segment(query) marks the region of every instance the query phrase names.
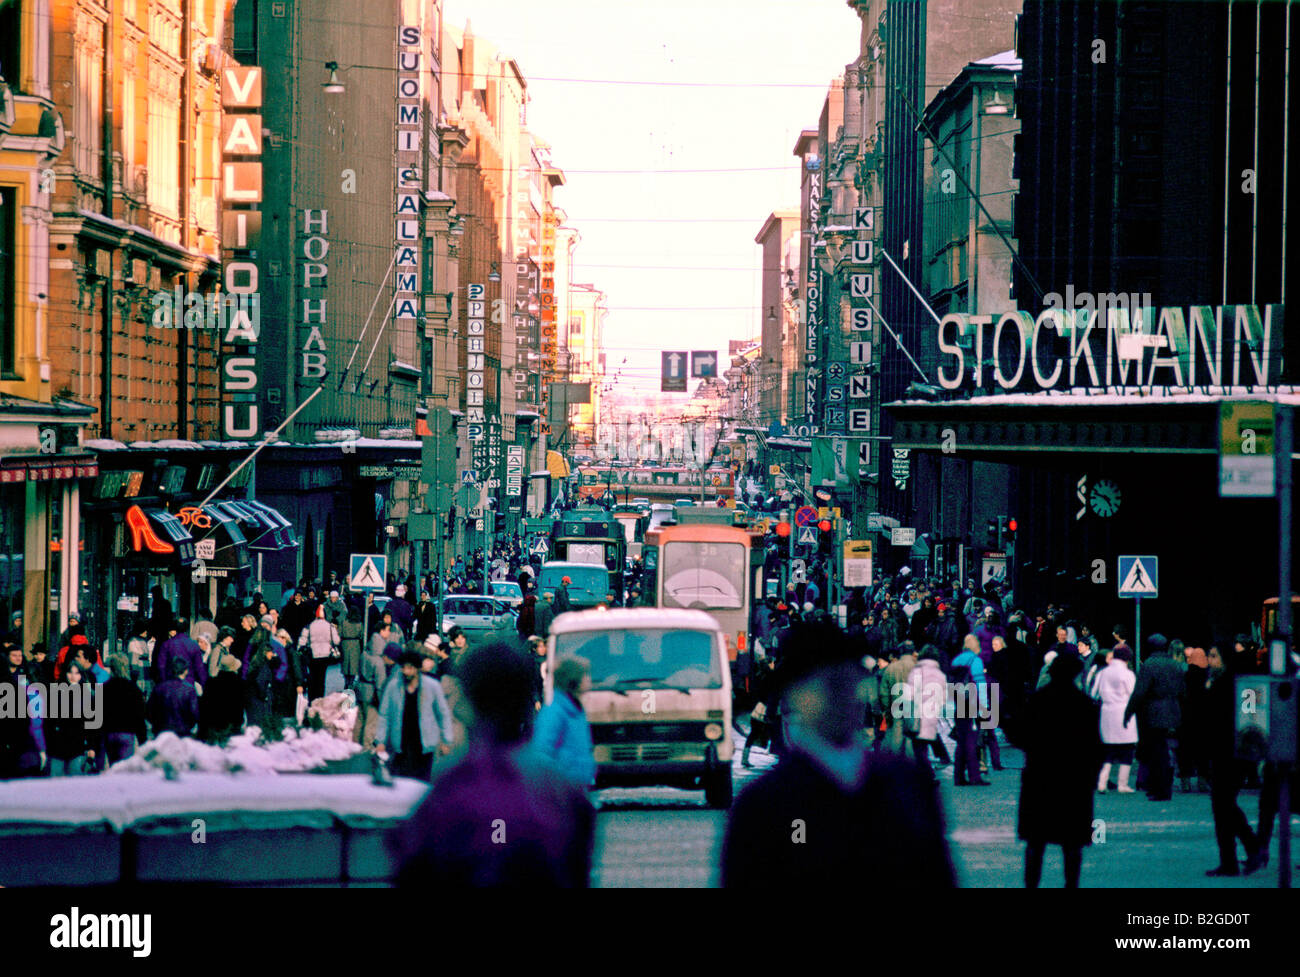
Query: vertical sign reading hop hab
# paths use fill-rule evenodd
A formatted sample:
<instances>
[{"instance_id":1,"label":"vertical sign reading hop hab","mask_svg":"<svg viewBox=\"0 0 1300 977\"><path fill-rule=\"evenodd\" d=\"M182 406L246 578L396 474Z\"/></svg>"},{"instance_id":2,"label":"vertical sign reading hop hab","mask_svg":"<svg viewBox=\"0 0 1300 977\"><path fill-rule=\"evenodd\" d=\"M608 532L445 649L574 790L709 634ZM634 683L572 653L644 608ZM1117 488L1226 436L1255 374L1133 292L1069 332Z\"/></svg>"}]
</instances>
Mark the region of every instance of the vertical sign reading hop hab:
<instances>
[{"instance_id":1,"label":"vertical sign reading hop hab","mask_svg":"<svg viewBox=\"0 0 1300 977\"><path fill-rule=\"evenodd\" d=\"M485 436L485 409L484 386L485 346L485 310L486 306L485 287L482 283L467 284L467 330L466 343L467 385L466 394L467 432L470 442L481 442Z\"/></svg>"},{"instance_id":2,"label":"vertical sign reading hop hab","mask_svg":"<svg viewBox=\"0 0 1300 977\"><path fill-rule=\"evenodd\" d=\"M223 69L222 83L222 202L223 279L225 292L257 302L260 269L254 259L260 241L262 186L262 115L262 76L260 67L228 66ZM222 431L224 439L237 440L256 436L261 429L256 348L259 333L245 312L237 309L222 338Z\"/></svg>"}]
</instances>

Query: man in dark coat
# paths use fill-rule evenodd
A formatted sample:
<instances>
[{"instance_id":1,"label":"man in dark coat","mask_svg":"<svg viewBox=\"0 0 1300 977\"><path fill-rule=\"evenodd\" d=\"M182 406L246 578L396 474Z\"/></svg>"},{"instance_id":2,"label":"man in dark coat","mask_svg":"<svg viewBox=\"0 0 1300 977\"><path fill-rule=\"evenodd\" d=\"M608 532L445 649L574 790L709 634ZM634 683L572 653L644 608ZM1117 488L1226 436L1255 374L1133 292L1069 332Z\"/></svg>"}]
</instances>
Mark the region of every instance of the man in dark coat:
<instances>
[{"instance_id":1,"label":"man in dark coat","mask_svg":"<svg viewBox=\"0 0 1300 977\"><path fill-rule=\"evenodd\" d=\"M192 736L200 717L198 695L188 676L189 666L183 658L175 657L169 664L170 678L155 687L148 704L149 719L155 736L164 731L170 731L181 737Z\"/></svg>"},{"instance_id":2,"label":"man in dark coat","mask_svg":"<svg viewBox=\"0 0 1300 977\"><path fill-rule=\"evenodd\" d=\"M889 878L892 885L931 891L954 886L940 802L928 772L903 755L869 752L860 734L865 706L865 674L857 651L834 624L822 620L793 628L782 648L781 664L774 679L780 691L789 753L776 768L759 777L739 795L732 810L724 844L721 869L723 886L781 891L805 891L808 886L857 885L867 878Z\"/></svg>"},{"instance_id":3,"label":"man in dark coat","mask_svg":"<svg viewBox=\"0 0 1300 977\"><path fill-rule=\"evenodd\" d=\"M1049 684L1030 697L1022 712L1020 732L1025 751L1025 766L1022 775L1018 829L1020 838L1026 842L1025 887L1037 888L1040 881L1046 844L1060 844L1063 850L1066 888L1079 887L1083 848L1091 843L1093 828L1093 799L1103 754L1099 721L1099 706L1076 687L1075 680L1082 670L1082 661L1075 655L1060 655L1049 665Z\"/></svg>"},{"instance_id":4,"label":"man in dark coat","mask_svg":"<svg viewBox=\"0 0 1300 977\"><path fill-rule=\"evenodd\" d=\"M572 607L568 588L571 583L571 577L564 576L555 591L554 604L554 609L556 616L563 613L570 611Z\"/></svg>"},{"instance_id":5,"label":"man in dark coat","mask_svg":"<svg viewBox=\"0 0 1300 977\"><path fill-rule=\"evenodd\" d=\"M492 887L556 888L588 886L594 840L595 813L585 794L529 748L533 715L533 664L506 642L494 642L469 651L457 666L457 681L472 711L465 756L436 777L430 791L410 820L393 832L390 843L399 866L396 884L442 894L448 889Z\"/></svg>"},{"instance_id":6,"label":"man in dark coat","mask_svg":"<svg viewBox=\"0 0 1300 977\"><path fill-rule=\"evenodd\" d=\"M1147 639L1148 653L1139 670L1135 687L1124 713L1125 723L1136 714L1139 720L1139 747L1148 770L1146 789L1149 800L1168 801L1172 796L1173 772L1169 742L1181 725L1181 706L1186 681L1182 669L1169 655L1167 638L1157 633Z\"/></svg>"}]
</instances>

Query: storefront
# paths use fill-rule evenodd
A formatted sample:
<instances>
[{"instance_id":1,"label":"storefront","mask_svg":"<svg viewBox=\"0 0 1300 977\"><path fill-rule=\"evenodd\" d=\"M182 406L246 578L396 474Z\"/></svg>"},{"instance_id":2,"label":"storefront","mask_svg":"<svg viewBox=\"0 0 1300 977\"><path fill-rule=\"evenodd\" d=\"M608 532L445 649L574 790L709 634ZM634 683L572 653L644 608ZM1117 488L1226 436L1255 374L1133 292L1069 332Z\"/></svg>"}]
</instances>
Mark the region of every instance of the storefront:
<instances>
[{"instance_id":1,"label":"storefront","mask_svg":"<svg viewBox=\"0 0 1300 977\"><path fill-rule=\"evenodd\" d=\"M1247 401L1300 404L1300 395L1241 390L1211 393L1145 390L1142 395L1079 392L1048 395L1009 394L933 403L907 402L889 406L896 416L895 446L914 449L913 509L902 521L950 547L963 546L981 583L983 562L995 566L1001 554L1019 606L1032 610L1063 603L1104 637L1115 623L1134 625L1133 600L1118 598L1117 561L1120 555L1155 555L1159 561L1159 594L1142 602L1143 628L1199 643L1229 638L1258 620L1262 601L1276 592L1276 500L1219 498L1219 424L1221 403ZM1017 521L1014 534L1003 524L1001 541L989 532L1000 514Z\"/></svg>"},{"instance_id":2,"label":"storefront","mask_svg":"<svg viewBox=\"0 0 1300 977\"><path fill-rule=\"evenodd\" d=\"M137 617L152 617L163 600L176 612L192 617L201 606L214 614L228 597L245 604L256 588L257 556L296 548L299 543L289 521L273 508L248 499L253 466L239 467L249 453L245 446L211 447L185 442L127 447L116 442L91 442L100 460L100 470L84 499L87 551L95 554L84 576L91 583L83 600L84 619L93 639L115 648L126 640ZM201 503L231 474L217 499Z\"/></svg>"}]
</instances>

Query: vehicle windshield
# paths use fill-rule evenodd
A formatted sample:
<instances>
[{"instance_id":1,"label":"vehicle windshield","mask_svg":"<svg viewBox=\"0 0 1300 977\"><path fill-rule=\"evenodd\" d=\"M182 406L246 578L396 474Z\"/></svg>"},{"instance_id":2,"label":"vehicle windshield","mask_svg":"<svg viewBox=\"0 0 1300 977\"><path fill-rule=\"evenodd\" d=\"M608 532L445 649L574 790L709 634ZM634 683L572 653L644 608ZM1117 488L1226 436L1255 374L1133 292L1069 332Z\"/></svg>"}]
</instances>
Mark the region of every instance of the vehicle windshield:
<instances>
[{"instance_id":1,"label":"vehicle windshield","mask_svg":"<svg viewBox=\"0 0 1300 977\"><path fill-rule=\"evenodd\" d=\"M645 688L722 688L721 665L713 634L705 631L666 629L636 629L607 631L579 631L559 634L556 638L556 658L572 655L580 656L590 662L592 687L597 690Z\"/></svg>"},{"instance_id":2,"label":"vehicle windshield","mask_svg":"<svg viewBox=\"0 0 1300 977\"><path fill-rule=\"evenodd\" d=\"M484 599L473 599L463 597L459 598L447 598L444 602L444 614L459 615L492 616L498 612L496 602Z\"/></svg>"},{"instance_id":3,"label":"vehicle windshield","mask_svg":"<svg viewBox=\"0 0 1300 977\"><path fill-rule=\"evenodd\" d=\"M608 571L596 565L552 570L543 568L538 592L554 591L559 587L564 576L570 577L571 581L568 587L570 601L575 604L595 605L605 600L609 593L609 578Z\"/></svg>"},{"instance_id":4,"label":"vehicle windshield","mask_svg":"<svg viewBox=\"0 0 1300 977\"><path fill-rule=\"evenodd\" d=\"M663 606L703 609L738 609L743 607L746 565L744 545L739 543L718 543L691 541L673 541L664 545L660 563L660 571L663 581Z\"/></svg>"},{"instance_id":5,"label":"vehicle windshield","mask_svg":"<svg viewBox=\"0 0 1300 977\"><path fill-rule=\"evenodd\" d=\"M522 597L522 591L520 585L516 583L502 582L494 582L492 585L492 594L508 598Z\"/></svg>"}]
</instances>

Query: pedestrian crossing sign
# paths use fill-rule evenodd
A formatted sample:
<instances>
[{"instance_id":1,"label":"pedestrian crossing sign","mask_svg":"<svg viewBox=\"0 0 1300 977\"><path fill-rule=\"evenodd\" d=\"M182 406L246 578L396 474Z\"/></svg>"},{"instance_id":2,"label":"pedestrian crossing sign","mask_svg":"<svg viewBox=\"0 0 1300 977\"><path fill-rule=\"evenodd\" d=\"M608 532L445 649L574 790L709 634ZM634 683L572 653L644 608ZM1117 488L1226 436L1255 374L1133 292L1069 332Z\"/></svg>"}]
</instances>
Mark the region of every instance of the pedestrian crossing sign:
<instances>
[{"instance_id":1,"label":"pedestrian crossing sign","mask_svg":"<svg viewBox=\"0 0 1300 977\"><path fill-rule=\"evenodd\" d=\"M803 526L799 528L797 540L798 544L803 545L816 545L817 541L816 529L812 526Z\"/></svg>"},{"instance_id":2,"label":"pedestrian crossing sign","mask_svg":"<svg viewBox=\"0 0 1300 977\"><path fill-rule=\"evenodd\" d=\"M1119 597L1124 598L1153 598L1158 596L1158 558L1154 556L1120 556L1118 561Z\"/></svg>"},{"instance_id":3,"label":"pedestrian crossing sign","mask_svg":"<svg viewBox=\"0 0 1300 977\"><path fill-rule=\"evenodd\" d=\"M383 592L386 588L386 556L381 554L350 554L350 574L349 585L352 590L364 592Z\"/></svg>"}]
</instances>

